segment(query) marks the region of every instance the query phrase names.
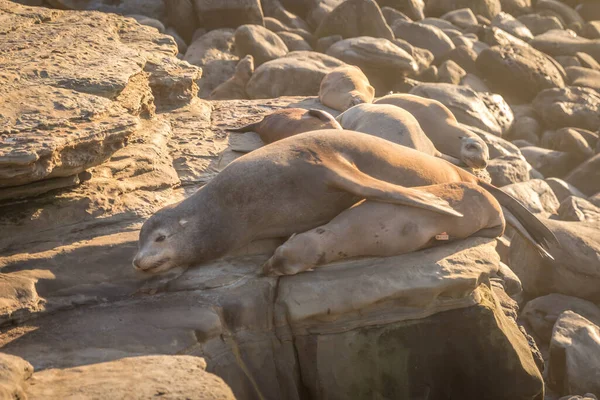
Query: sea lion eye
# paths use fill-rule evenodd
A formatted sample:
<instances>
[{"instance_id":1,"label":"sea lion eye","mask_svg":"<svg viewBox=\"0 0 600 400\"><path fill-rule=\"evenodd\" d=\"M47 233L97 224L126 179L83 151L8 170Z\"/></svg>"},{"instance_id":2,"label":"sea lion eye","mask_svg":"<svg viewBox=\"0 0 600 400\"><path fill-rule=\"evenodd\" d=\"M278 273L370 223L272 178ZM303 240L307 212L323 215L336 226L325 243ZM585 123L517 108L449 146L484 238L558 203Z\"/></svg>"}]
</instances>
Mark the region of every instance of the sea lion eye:
<instances>
[{"instance_id":1,"label":"sea lion eye","mask_svg":"<svg viewBox=\"0 0 600 400\"><path fill-rule=\"evenodd\" d=\"M166 236L165 235L161 235L159 236L154 240L157 242L161 242L165 240L166 238Z\"/></svg>"}]
</instances>

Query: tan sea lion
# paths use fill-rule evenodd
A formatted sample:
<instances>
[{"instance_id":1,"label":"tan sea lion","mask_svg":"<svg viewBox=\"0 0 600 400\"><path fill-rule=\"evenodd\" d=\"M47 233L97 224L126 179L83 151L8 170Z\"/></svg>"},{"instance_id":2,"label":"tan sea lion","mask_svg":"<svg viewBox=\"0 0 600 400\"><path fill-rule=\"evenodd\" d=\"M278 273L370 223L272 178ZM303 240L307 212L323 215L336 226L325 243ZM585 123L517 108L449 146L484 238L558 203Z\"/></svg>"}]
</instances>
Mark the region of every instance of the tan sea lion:
<instances>
[{"instance_id":1,"label":"tan sea lion","mask_svg":"<svg viewBox=\"0 0 600 400\"><path fill-rule=\"evenodd\" d=\"M285 108L274 112L264 117L261 121L238 128L228 130L235 133L256 132L264 143L268 144L300 133L323 129L343 129L332 115L325 111L314 109L307 110L300 108Z\"/></svg>"},{"instance_id":2,"label":"tan sea lion","mask_svg":"<svg viewBox=\"0 0 600 400\"><path fill-rule=\"evenodd\" d=\"M145 222L140 232L139 249L133 264L139 270L155 273L179 266L187 266L217 259L256 240L271 238L286 238L296 232L302 232L322 225L362 199L366 199L405 205L431 210L441 214L460 215L438 196L409 187L454 182L479 183L512 212L531 234L530 241L542 252L540 245L555 245L556 239L546 227L515 199L496 188L479 180L468 172L443 160L371 135L350 131L321 130L295 135L260 148L233 161L212 180L187 199L159 211Z\"/></svg>"},{"instance_id":3,"label":"tan sea lion","mask_svg":"<svg viewBox=\"0 0 600 400\"><path fill-rule=\"evenodd\" d=\"M355 66L349 65L336 68L327 74L321 82L319 93L319 101L326 106L339 111L344 111L355 105L363 103L370 103L373 101L375 90L370 84L368 79L361 69Z\"/></svg>"},{"instance_id":4,"label":"tan sea lion","mask_svg":"<svg viewBox=\"0 0 600 400\"><path fill-rule=\"evenodd\" d=\"M425 134L421 128L418 121L407 111L399 107L388 104L360 104L350 108L335 118L344 129L365 133L385 139L395 143L403 145L436 157L442 157L442 154L437 150L432 142Z\"/></svg>"},{"instance_id":5,"label":"tan sea lion","mask_svg":"<svg viewBox=\"0 0 600 400\"><path fill-rule=\"evenodd\" d=\"M233 76L215 88L210 94L208 98L210 100L248 99L248 96L245 90L245 86L251 77L254 71L254 60L252 55L247 55L238 62Z\"/></svg>"},{"instance_id":6,"label":"tan sea lion","mask_svg":"<svg viewBox=\"0 0 600 400\"><path fill-rule=\"evenodd\" d=\"M450 241L475 236L494 238L503 235L505 222L500 204L489 192L473 183L459 182L420 187L418 189L435 195L449 202L452 207L468 217L461 218L437 213L427 210L395 204L383 203L372 201L362 201L351 208L344 211L327 224L293 236L276 250L274 254L263 266L263 273L269 275L291 275L342 259L365 256L378 257L388 257L407 253Z\"/></svg>"},{"instance_id":7,"label":"tan sea lion","mask_svg":"<svg viewBox=\"0 0 600 400\"><path fill-rule=\"evenodd\" d=\"M441 103L435 100L408 94L391 94L378 99L373 104L391 104L403 108L412 114L417 120L425 133L441 153L451 156L460 160L467 166L473 168L485 168L489 160L489 150L487 144L475 134L467 129L460 126L451 111Z\"/></svg>"}]
</instances>

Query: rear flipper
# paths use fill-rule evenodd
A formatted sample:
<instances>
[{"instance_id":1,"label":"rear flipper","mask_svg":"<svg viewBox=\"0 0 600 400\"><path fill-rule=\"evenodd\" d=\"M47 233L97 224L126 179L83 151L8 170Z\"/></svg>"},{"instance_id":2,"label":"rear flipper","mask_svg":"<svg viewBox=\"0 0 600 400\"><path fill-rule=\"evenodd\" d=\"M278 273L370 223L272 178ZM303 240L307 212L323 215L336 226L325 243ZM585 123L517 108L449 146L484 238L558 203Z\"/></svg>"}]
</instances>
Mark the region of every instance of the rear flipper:
<instances>
[{"instance_id":1,"label":"rear flipper","mask_svg":"<svg viewBox=\"0 0 600 400\"><path fill-rule=\"evenodd\" d=\"M553 256L544 249L529 233L523 225L519 221L509 210L504 207L502 207L505 219L507 224L513 227L523 238L534 246L542 257L554 260Z\"/></svg>"},{"instance_id":2,"label":"rear flipper","mask_svg":"<svg viewBox=\"0 0 600 400\"><path fill-rule=\"evenodd\" d=\"M447 215L462 217L463 215L451 207L448 202L439 197L427 192L400 186L377 179L364 173L344 159L340 158L338 163L330 167L331 175L329 176L332 186L351 193L361 198L383 202L410 206L424 209Z\"/></svg>"},{"instance_id":3,"label":"rear flipper","mask_svg":"<svg viewBox=\"0 0 600 400\"><path fill-rule=\"evenodd\" d=\"M438 152L439 153L434 156L443 159L446 161L450 162L452 164L457 166L464 167L466 166L460 159Z\"/></svg>"},{"instance_id":4,"label":"rear flipper","mask_svg":"<svg viewBox=\"0 0 600 400\"><path fill-rule=\"evenodd\" d=\"M255 130L261 122L257 122L238 128L228 128L227 131L236 133L255 132Z\"/></svg>"},{"instance_id":5,"label":"rear flipper","mask_svg":"<svg viewBox=\"0 0 600 400\"><path fill-rule=\"evenodd\" d=\"M340 130L344 129L342 127L336 119L329 113L325 111L316 109L310 109L308 112L309 115L317 118L324 122L328 122L332 123L335 127L335 129L340 129Z\"/></svg>"}]
</instances>

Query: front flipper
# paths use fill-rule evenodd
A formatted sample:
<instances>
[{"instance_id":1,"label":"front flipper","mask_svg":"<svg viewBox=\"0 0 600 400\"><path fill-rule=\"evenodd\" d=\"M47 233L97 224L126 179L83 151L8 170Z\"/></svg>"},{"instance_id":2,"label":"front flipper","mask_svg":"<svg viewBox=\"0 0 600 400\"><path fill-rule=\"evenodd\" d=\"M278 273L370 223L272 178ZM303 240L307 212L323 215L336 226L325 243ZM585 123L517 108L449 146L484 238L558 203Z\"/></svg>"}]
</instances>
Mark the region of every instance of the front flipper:
<instances>
[{"instance_id":1,"label":"front flipper","mask_svg":"<svg viewBox=\"0 0 600 400\"><path fill-rule=\"evenodd\" d=\"M344 190L359 197L382 202L405 205L428 210L443 214L462 217L463 215L451 207L448 202L439 197L427 192L422 191L397 185L377 179L360 171L346 160L342 158L329 168L330 173L329 177L331 186Z\"/></svg>"},{"instance_id":2,"label":"front flipper","mask_svg":"<svg viewBox=\"0 0 600 400\"><path fill-rule=\"evenodd\" d=\"M440 152L434 156L437 157L449 162L454 165L462 167L463 167L467 164L464 163L459 159L449 155L444 154Z\"/></svg>"}]
</instances>

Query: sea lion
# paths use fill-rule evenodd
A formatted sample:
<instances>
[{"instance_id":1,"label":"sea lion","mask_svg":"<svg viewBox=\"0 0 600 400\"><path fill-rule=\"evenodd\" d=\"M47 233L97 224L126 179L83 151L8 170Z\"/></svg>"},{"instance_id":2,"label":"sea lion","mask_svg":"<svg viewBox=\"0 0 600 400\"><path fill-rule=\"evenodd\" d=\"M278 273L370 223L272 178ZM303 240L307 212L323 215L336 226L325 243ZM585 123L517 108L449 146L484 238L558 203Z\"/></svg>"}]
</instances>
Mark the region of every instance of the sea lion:
<instances>
[{"instance_id":1,"label":"sea lion","mask_svg":"<svg viewBox=\"0 0 600 400\"><path fill-rule=\"evenodd\" d=\"M210 100L248 99L249 98L245 90L245 86L251 77L254 71L254 60L252 55L247 55L238 62L233 76L215 88L210 94L208 98Z\"/></svg>"},{"instance_id":2,"label":"sea lion","mask_svg":"<svg viewBox=\"0 0 600 400\"><path fill-rule=\"evenodd\" d=\"M350 131L321 130L299 134L264 146L233 161L212 180L188 198L177 204L160 210L144 223L140 232L139 249L133 263L138 270L154 273L165 271L176 266L188 266L219 258L256 240L271 238L286 238L294 233L309 230L328 222L344 210L364 199L407 205L432 210L441 214L460 215L438 196L409 187L462 181L476 183L490 191L531 233L531 242L542 252L540 245L554 245L556 240L543 224L515 199L498 189L481 181L466 171L443 160L371 135Z\"/></svg>"},{"instance_id":3,"label":"sea lion","mask_svg":"<svg viewBox=\"0 0 600 400\"><path fill-rule=\"evenodd\" d=\"M360 104L350 108L338 116L336 119L344 129L365 133L385 139L420 151L433 156L441 156L441 154L435 147L429 138L425 135L418 122L409 112L397 106L386 104Z\"/></svg>"},{"instance_id":4,"label":"sea lion","mask_svg":"<svg viewBox=\"0 0 600 400\"><path fill-rule=\"evenodd\" d=\"M411 113L417 120L425 133L441 153L451 156L460 160L467 166L473 168L485 168L489 160L489 150L487 144L475 134L467 129L460 126L451 111L439 101L408 94L391 94L376 100L373 104L391 104L404 109Z\"/></svg>"},{"instance_id":5,"label":"sea lion","mask_svg":"<svg viewBox=\"0 0 600 400\"><path fill-rule=\"evenodd\" d=\"M355 66L349 65L336 68L327 74L321 82L319 93L319 101L326 106L339 111L344 111L353 106L363 103L370 103L373 101L375 90L370 84L368 79L361 69Z\"/></svg>"},{"instance_id":6,"label":"sea lion","mask_svg":"<svg viewBox=\"0 0 600 400\"><path fill-rule=\"evenodd\" d=\"M238 128L228 130L235 133L256 132L265 144L269 144L274 142L300 133L323 129L343 129L332 115L325 111L314 109L307 110L300 108L285 108L274 112L264 117L261 121Z\"/></svg>"},{"instance_id":7,"label":"sea lion","mask_svg":"<svg viewBox=\"0 0 600 400\"><path fill-rule=\"evenodd\" d=\"M364 256L381 257L400 255L452 240L463 239L473 235L483 237L497 237L503 235L505 222L500 204L490 193L476 184L463 182L420 187L418 189L435 195L449 202L451 207L469 217L460 218L413 207L365 200L344 211L328 223L303 233L294 235L276 250L274 254L263 266L263 273L269 275L291 275L342 259Z\"/></svg>"}]
</instances>

